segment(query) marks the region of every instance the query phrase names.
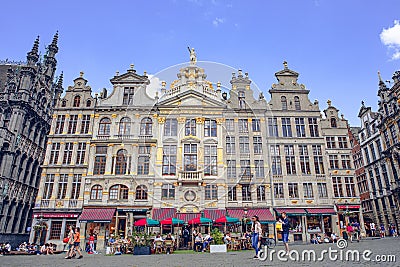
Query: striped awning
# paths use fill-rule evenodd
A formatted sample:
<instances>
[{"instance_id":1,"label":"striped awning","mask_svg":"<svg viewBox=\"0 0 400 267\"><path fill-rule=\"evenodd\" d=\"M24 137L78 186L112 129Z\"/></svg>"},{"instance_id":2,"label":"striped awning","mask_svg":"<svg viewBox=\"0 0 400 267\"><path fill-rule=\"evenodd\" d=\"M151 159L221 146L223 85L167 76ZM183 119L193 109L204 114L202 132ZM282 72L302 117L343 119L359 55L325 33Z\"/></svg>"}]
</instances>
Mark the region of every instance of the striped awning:
<instances>
[{"instance_id":1,"label":"striped awning","mask_svg":"<svg viewBox=\"0 0 400 267\"><path fill-rule=\"evenodd\" d=\"M331 208L306 208L307 213L310 215L329 215L336 214L336 213L335 209Z\"/></svg>"},{"instance_id":2,"label":"striped awning","mask_svg":"<svg viewBox=\"0 0 400 267\"><path fill-rule=\"evenodd\" d=\"M257 215L258 216L260 221L263 222L275 222L275 219L273 215L270 211L269 208L256 208L254 209L248 209L247 214L246 216L249 218L255 215ZM244 209L227 209L229 216L232 217L240 219L240 220L245 217L245 213Z\"/></svg>"},{"instance_id":3,"label":"striped awning","mask_svg":"<svg viewBox=\"0 0 400 267\"><path fill-rule=\"evenodd\" d=\"M226 211L222 209L205 209L204 212L204 217L208 218L213 220L213 221L219 218L220 218L226 214Z\"/></svg>"},{"instance_id":4,"label":"striped awning","mask_svg":"<svg viewBox=\"0 0 400 267\"><path fill-rule=\"evenodd\" d=\"M278 214L279 216L282 212L286 212L287 215L306 215L307 213L305 209L303 208L275 208L275 210Z\"/></svg>"},{"instance_id":5,"label":"striped awning","mask_svg":"<svg viewBox=\"0 0 400 267\"><path fill-rule=\"evenodd\" d=\"M164 220L168 218L172 218L176 216L176 212L175 208L154 208L152 218L156 220L160 221Z\"/></svg>"},{"instance_id":6,"label":"striped awning","mask_svg":"<svg viewBox=\"0 0 400 267\"><path fill-rule=\"evenodd\" d=\"M177 213L176 216L177 218L182 220L186 222L188 222L188 221L201 216L201 214L199 213Z\"/></svg>"},{"instance_id":7,"label":"striped awning","mask_svg":"<svg viewBox=\"0 0 400 267\"><path fill-rule=\"evenodd\" d=\"M79 219L80 222L111 222L112 219L114 215L116 209L114 208L84 208Z\"/></svg>"}]
</instances>

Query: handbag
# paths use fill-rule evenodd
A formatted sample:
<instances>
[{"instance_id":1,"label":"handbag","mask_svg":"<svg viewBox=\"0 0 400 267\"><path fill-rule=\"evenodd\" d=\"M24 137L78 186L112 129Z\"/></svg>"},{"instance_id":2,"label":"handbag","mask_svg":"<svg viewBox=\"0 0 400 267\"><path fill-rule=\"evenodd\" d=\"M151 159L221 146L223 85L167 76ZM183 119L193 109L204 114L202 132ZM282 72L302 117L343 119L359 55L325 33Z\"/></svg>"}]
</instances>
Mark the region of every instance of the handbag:
<instances>
[{"instance_id":1,"label":"handbag","mask_svg":"<svg viewBox=\"0 0 400 267\"><path fill-rule=\"evenodd\" d=\"M69 238L67 237L66 236L63 240L63 243L68 243L69 242Z\"/></svg>"}]
</instances>

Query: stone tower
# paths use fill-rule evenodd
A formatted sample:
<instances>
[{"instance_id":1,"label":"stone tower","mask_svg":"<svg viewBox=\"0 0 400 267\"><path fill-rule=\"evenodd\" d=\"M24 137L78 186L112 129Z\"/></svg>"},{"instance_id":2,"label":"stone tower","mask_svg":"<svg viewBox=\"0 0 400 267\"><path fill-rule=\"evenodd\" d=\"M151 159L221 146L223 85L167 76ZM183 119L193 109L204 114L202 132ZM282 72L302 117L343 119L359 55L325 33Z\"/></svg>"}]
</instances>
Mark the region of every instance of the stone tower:
<instances>
[{"instance_id":1,"label":"stone tower","mask_svg":"<svg viewBox=\"0 0 400 267\"><path fill-rule=\"evenodd\" d=\"M55 101L60 95L62 91L62 75L55 82L55 74L57 62L55 56L58 51L58 31L54 36L51 44L47 46L46 52L42 59L39 55L39 36L34 42L33 48L27 54L26 62L3 62L0 66L0 242L9 241L14 245L22 240L26 242L32 218L32 209L37 193L41 175L41 165L43 161L52 114Z\"/></svg>"}]
</instances>

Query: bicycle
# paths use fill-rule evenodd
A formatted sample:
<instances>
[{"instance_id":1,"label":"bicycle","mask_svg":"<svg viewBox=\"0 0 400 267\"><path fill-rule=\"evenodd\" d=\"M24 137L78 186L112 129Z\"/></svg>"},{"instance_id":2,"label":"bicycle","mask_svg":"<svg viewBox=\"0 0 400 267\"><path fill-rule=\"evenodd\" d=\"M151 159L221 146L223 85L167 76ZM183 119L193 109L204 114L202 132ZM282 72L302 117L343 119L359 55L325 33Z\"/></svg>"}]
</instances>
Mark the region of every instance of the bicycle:
<instances>
[{"instance_id":1,"label":"bicycle","mask_svg":"<svg viewBox=\"0 0 400 267\"><path fill-rule=\"evenodd\" d=\"M263 246L267 246L270 250L271 249L275 248L276 244L276 240L273 238L266 237L262 237L261 240L261 249Z\"/></svg>"}]
</instances>

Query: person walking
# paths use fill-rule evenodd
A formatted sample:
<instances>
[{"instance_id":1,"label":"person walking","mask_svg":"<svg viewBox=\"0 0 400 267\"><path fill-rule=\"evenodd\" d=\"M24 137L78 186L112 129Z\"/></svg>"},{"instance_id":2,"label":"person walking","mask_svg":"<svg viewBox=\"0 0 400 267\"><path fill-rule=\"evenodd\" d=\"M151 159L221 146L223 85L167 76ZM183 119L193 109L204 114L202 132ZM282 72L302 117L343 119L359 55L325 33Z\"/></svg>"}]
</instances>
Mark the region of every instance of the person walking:
<instances>
[{"instance_id":1,"label":"person walking","mask_svg":"<svg viewBox=\"0 0 400 267\"><path fill-rule=\"evenodd\" d=\"M188 248L188 244L190 235L189 230L186 228L185 228L182 233L183 239L184 240L183 245L186 248Z\"/></svg>"},{"instance_id":2,"label":"person walking","mask_svg":"<svg viewBox=\"0 0 400 267\"><path fill-rule=\"evenodd\" d=\"M74 241L74 248L79 255L78 259L84 258L83 257L83 256L81 252L80 245L80 228L78 227L75 228Z\"/></svg>"},{"instance_id":3,"label":"person walking","mask_svg":"<svg viewBox=\"0 0 400 267\"><path fill-rule=\"evenodd\" d=\"M371 236L374 237L375 237L375 232L376 230L375 223L373 222L370 223Z\"/></svg>"},{"instance_id":4,"label":"person walking","mask_svg":"<svg viewBox=\"0 0 400 267\"><path fill-rule=\"evenodd\" d=\"M68 248L67 257L66 255L65 259L71 259L72 257L73 252L74 248L74 231L72 225L70 225L69 228L68 236L68 240L67 245L68 243Z\"/></svg>"},{"instance_id":5,"label":"person walking","mask_svg":"<svg viewBox=\"0 0 400 267\"><path fill-rule=\"evenodd\" d=\"M262 233L262 229L261 224L257 215L255 215L251 218L252 222L252 246L255 250L256 256L255 254L254 259L258 259L259 245L259 243L261 239Z\"/></svg>"},{"instance_id":6,"label":"person walking","mask_svg":"<svg viewBox=\"0 0 400 267\"><path fill-rule=\"evenodd\" d=\"M288 241L289 233L290 223L288 218L286 212L282 212L282 220L280 217L279 222L282 223L282 239L285 246L286 251L286 255L289 255L289 246Z\"/></svg>"}]
</instances>

